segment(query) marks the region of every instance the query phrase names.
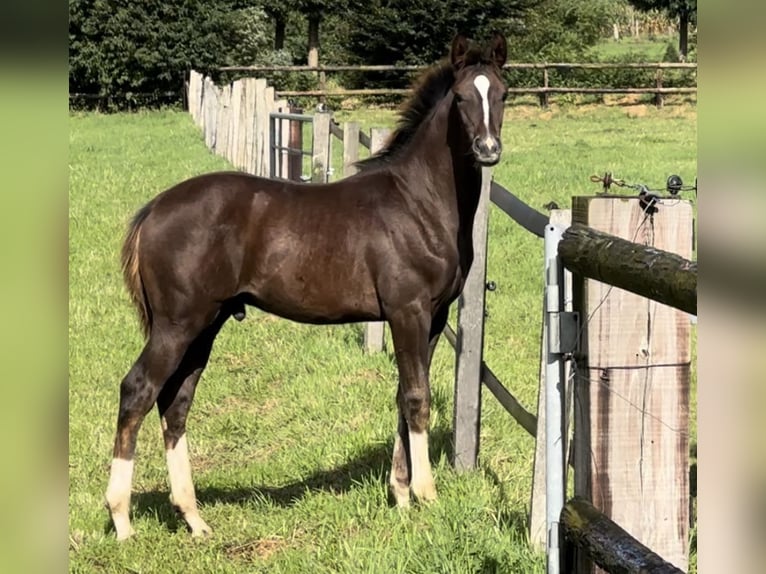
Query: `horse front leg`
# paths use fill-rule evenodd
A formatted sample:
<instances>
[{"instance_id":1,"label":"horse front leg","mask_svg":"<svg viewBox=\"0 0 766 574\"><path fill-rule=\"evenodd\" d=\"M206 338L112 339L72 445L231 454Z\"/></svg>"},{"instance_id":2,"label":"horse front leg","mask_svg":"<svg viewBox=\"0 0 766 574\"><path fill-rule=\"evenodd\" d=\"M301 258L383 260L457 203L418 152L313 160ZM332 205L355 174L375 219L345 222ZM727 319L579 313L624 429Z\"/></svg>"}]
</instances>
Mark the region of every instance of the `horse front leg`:
<instances>
[{"instance_id":1,"label":"horse front leg","mask_svg":"<svg viewBox=\"0 0 766 574\"><path fill-rule=\"evenodd\" d=\"M409 478L409 489L418 501L431 501L437 498L430 462L428 444L428 433L430 413L430 389L428 377L429 349L429 334L432 320L430 314L416 305L411 305L390 316L389 321L399 374L399 387L397 398L399 420L392 464L391 483L392 492L399 507L407 507L409 503L409 493L405 487Z\"/></svg>"}]
</instances>

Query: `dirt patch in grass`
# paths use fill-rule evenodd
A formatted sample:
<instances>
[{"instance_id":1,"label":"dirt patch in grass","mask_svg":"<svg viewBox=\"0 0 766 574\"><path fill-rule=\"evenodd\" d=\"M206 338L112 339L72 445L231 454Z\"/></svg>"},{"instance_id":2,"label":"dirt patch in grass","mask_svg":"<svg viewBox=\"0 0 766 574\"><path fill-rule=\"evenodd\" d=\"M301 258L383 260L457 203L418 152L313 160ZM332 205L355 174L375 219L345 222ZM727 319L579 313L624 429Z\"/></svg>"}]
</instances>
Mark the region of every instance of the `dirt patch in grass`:
<instances>
[{"instance_id":1,"label":"dirt patch in grass","mask_svg":"<svg viewBox=\"0 0 766 574\"><path fill-rule=\"evenodd\" d=\"M253 540L239 544L232 544L224 547L224 552L230 559L235 560L243 561L266 560L276 553L289 545L289 542L282 537L272 536Z\"/></svg>"}]
</instances>

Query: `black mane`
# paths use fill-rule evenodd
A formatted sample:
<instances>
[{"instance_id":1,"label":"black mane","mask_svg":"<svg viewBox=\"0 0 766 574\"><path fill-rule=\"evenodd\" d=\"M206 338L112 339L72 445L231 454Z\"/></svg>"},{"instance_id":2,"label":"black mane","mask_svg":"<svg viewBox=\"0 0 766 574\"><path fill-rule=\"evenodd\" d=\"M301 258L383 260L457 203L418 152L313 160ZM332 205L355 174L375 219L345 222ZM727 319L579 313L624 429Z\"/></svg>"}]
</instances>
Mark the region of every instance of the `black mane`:
<instances>
[{"instance_id":1,"label":"black mane","mask_svg":"<svg viewBox=\"0 0 766 574\"><path fill-rule=\"evenodd\" d=\"M413 89L413 93L403 106L399 114L399 119L395 130L384 147L375 154L356 163L357 167L364 171L387 164L409 143L420 125L440 101L446 96L454 81L454 69L449 62L445 61L437 64L424 73L417 81Z\"/></svg>"}]
</instances>

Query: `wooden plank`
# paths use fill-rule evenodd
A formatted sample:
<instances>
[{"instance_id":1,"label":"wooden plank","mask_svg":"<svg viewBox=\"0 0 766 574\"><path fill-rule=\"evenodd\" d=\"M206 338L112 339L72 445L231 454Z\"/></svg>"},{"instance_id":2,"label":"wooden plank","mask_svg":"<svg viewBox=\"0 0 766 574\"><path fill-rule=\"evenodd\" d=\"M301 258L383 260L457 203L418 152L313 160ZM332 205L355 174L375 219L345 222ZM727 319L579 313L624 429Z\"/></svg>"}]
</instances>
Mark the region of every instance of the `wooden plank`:
<instances>
[{"instance_id":1,"label":"wooden plank","mask_svg":"<svg viewBox=\"0 0 766 574\"><path fill-rule=\"evenodd\" d=\"M253 78L244 78L245 86L245 100L243 113L244 135L244 140L243 169L248 173L255 174L255 137L256 139L255 126L256 84L257 80Z\"/></svg>"},{"instance_id":2,"label":"wooden plank","mask_svg":"<svg viewBox=\"0 0 766 574\"><path fill-rule=\"evenodd\" d=\"M289 120L284 119L280 120L276 120L276 126L277 144L281 147L287 147L289 140ZM282 179L287 179L289 174L288 167L288 154L286 150L280 150L278 153L278 172L276 176ZM289 113L290 109L288 101L283 99L274 102L274 111L280 113Z\"/></svg>"},{"instance_id":3,"label":"wooden plank","mask_svg":"<svg viewBox=\"0 0 766 574\"><path fill-rule=\"evenodd\" d=\"M198 127L201 127L201 109L202 87L203 79L202 75L194 70L190 70L187 99L189 112L193 120Z\"/></svg>"},{"instance_id":4,"label":"wooden plank","mask_svg":"<svg viewBox=\"0 0 766 574\"><path fill-rule=\"evenodd\" d=\"M547 340L547 329L545 324L544 305L544 300L541 304L541 319L542 327L537 412L537 427L536 444L533 471L533 482L530 505L529 526L529 532L530 542L542 550L546 548L546 479L545 471L546 455L545 451L546 431L545 371L546 359L546 348L543 342ZM549 223L565 228L571 224L571 209L560 210L551 210ZM572 311L572 280L570 272L565 271L564 282L565 311ZM568 364L565 370L565 381L569 379L570 369Z\"/></svg>"},{"instance_id":5,"label":"wooden plank","mask_svg":"<svg viewBox=\"0 0 766 574\"><path fill-rule=\"evenodd\" d=\"M484 167L482 171L482 185L473 230L474 259L462 293L458 300L458 343L456 353L456 375L453 424L454 466L458 470L466 470L475 468L478 456L481 401L481 385L483 354L484 324L486 280L486 257L491 169Z\"/></svg>"},{"instance_id":6,"label":"wooden plank","mask_svg":"<svg viewBox=\"0 0 766 574\"><path fill-rule=\"evenodd\" d=\"M231 85L226 85L221 89L219 103L217 118L216 141L214 151L219 155L225 156L228 144L229 132L231 89Z\"/></svg>"},{"instance_id":7,"label":"wooden plank","mask_svg":"<svg viewBox=\"0 0 766 574\"><path fill-rule=\"evenodd\" d=\"M265 138L263 150L263 168L262 177L271 177L271 162L272 128L270 116L276 110L275 95L275 91L273 86L267 86L264 93L265 103L265 111L264 115L265 127Z\"/></svg>"},{"instance_id":8,"label":"wooden plank","mask_svg":"<svg viewBox=\"0 0 766 574\"><path fill-rule=\"evenodd\" d=\"M370 353L383 351L385 341L385 322L369 322L365 324L364 341L365 350ZM370 145L371 153L375 153L384 147L391 131L386 128L371 128Z\"/></svg>"},{"instance_id":9,"label":"wooden plank","mask_svg":"<svg viewBox=\"0 0 766 574\"><path fill-rule=\"evenodd\" d=\"M577 547L578 551L584 552L600 566L612 573L639 574L649 573L656 574L683 574L682 570L664 560L650 549L643 545L617 524L601 513L586 500L580 497L574 497L562 509L560 524L564 535L569 542ZM564 572L571 571L565 567Z\"/></svg>"},{"instance_id":10,"label":"wooden plank","mask_svg":"<svg viewBox=\"0 0 766 574\"><path fill-rule=\"evenodd\" d=\"M358 122L346 122L343 126L343 176L348 177L354 174L358 171L355 164L359 159L359 147L360 143L359 138L360 127Z\"/></svg>"},{"instance_id":11,"label":"wooden plank","mask_svg":"<svg viewBox=\"0 0 766 574\"><path fill-rule=\"evenodd\" d=\"M236 167L240 167L238 163L239 145L239 135L240 117L242 98L242 82L238 80L232 83L231 101L230 105L231 111L231 118L229 126L229 140L227 148L227 157L232 164Z\"/></svg>"},{"instance_id":12,"label":"wooden plank","mask_svg":"<svg viewBox=\"0 0 766 574\"><path fill-rule=\"evenodd\" d=\"M331 114L327 112L320 112L313 115L312 156L312 183L327 183L327 171L329 166L330 138L329 128L331 119Z\"/></svg>"},{"instance_id":13,"label":"wooden plank","mask_svg":"<svg viewBox=\"0 0 766 574\"><path fill-rule=\"evenodd\" d=\"M538 431L538 419L531 413L527 411L519 402L502 384L490 368L482 361L482 381L508 413L532 436L535 437Z\"/></svg>"},{"instance_id":14,"label":"wooden plank","mask_svg":"<svg viewBox=\"0 0 766 574\"><path fill-rule=\"evenodd\" d=\"M217 134L220 91L218 87L214 84L210 78L206 78L205 85L205 102L206 106L205 119L205 142L208 148L214 151L217 138Z\"/></svg>"},{"instance_id":15,"label":"wooden plank","mask_svg":"<svg viewBox=\"0 0 766 574\"><path fill-rule=\"evenodd\" d=\"M254 109L255 121L254 133L255 137L254 147L253 174L261 176L268 170L268 165L267 152L264 148L268 145L268 132L269 128L268 119L268 113L266 110L266 93L267 83L265 79L260 78L255 80L255 105Z\"/></svg>"},{"instance_id":16,"label":"wooden plank","mask_svg":"<svg viewBox=\"0 0 766 574\"><path fill-rule=\"evenodd\" d=\"M689 392L691 349L690 322L687 313L609 285L574 275L574 305L585 322L580 351L576 357L575 394L575 494L583 496L643 544L684 571L688 565L689 500ZM691 258L692 240L692 209L688 202L675 199L660 204L658 213L646 217L636 198L614 197L574 197L573 202L573 221L619 237ZM590 572L591 566L583 556L578 561L578 572Z\"/></svg>"},{"instance_id":17,"label":"wooden plank","mask_svg":"<svg viewBox=\"0 0 766 574\"><path fill-rule=\"evenodd\" d=\"M247 78L239 80L241 87L238 120L236 164L237 168L244 171L247 166L247 133L248 129L247 122L249 114L247 108L248 100L248 96L247 92L250 85Z\"/></svg>"}]
</instances>

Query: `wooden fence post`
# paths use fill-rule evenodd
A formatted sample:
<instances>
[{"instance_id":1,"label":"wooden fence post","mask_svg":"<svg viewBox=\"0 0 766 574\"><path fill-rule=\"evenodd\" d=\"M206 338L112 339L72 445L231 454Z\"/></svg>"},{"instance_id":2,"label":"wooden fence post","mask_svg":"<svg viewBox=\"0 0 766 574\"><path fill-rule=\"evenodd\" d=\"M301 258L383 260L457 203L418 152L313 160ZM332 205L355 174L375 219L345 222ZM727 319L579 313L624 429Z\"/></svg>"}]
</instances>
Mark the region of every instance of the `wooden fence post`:
<instances>
[{"instance_id":1,"label":"wooden fence post","mask_svg":"<svg viewBox=\"0 0 766 574\"><path fill-rule=\"evenodd\" d=\"M364 347L367 352L379 352L383 350L384 346L384 341L385 323L380 321L366 323L364 337ZM384 146L389 134L389 130L385 128L372 128L370 136L370 153L373 154L380 150Z\"/></svg>"},{"instance_id":2,"label":"wooden fence post","mask_svg":"<svg viewBox=\"0 0 766 574\"><path fill-rule=\"evenodd\" d=\"M256 94L256 84L257 80L253 78L247 78L243 80L245 82L244 93L244 108L242 116L244 137L243 164L243 169L250 174L254 174L255 149L255 116Z\"/></svg>"},{"instance_id":3,"label":"wooden fence post","mask_svg":"<svg viewBox=\"0 0 766 574\"><path fill-rule=\"evenodd\" d=\"M355 164L359 159L359 134L360 130L358 122L346 122L343 127L343 176L348 177L356 173L357 169Z\"/></svg>"},{"instance_id":4,"label":"wooden fence post","mask_svg":"<svg viewBox=\"0 0 766 574\"><path fill-rule=\"evenodd\" d=\"M278 135L277 141L271 143L275 143L281 147L285 147L288 145L287 141L289 138L289 120L277 119L275 122L275 130ZM280 149L274 151L278 158L278 173L270 175L273 177L278 177L282 179L287 179L288 175L287 150ZM279 113L289 113L289 105L287 101L283 99L275 102L273 111Z\"/></svg>"},{"instance_id":5,"label":"wooden fence post","mask_svg":"<svg viewBox=\"0 0 766 574\"><path fill-rule=\"evenodd\" d=\"M203 83L204 81L202 75L194 70L190 70L187 100L189 112L197 126L201 128L202 110Z\"/></svg>"},{"instance_id":6,"label":"wooden fence post","mask_svg":"<svg viewBox=\"0 0 766 574\"><path fill-rule=\"evenodd\" d=\"M548 67L543 68L543 90L540 94L539 98L541 107L546 109L549 105L549 93L548 95L549 80Z\"/></svg>"},{"instance_id":7,"label":"wooden fence post","mask_svg":"<svg viewBox=\"0 0 766 574\"><path fill-rule=\"evenodd\" d=\"M546 455L545 451L546 439L546 403L545 380L546 348L544 343L547 339L546 317L542 316L541 358L538 393L536 447L535 452L532 493L530 506L529 529L530 542L544 551L547 542L546 529ZM549 220L551 224L566 228L571 224L571 210L557 209L551 211ZM565 303L564 311L572 311L572 282L571 273L565 270L563 287ZM563 375L568 382L570 369L568 364ZM571 390L571 385L567 385L567 398ZM565 412L565 416L569 420L569 407Z\"/></svg>"},{"instance_id":8,"label":"wooden fence post","mask_svg":"<svg viewBox=\"0 0 766 574\"><path fill-rule=\"evenodd\" d=\"M225 157L229 136L230 113L231 93L231 84L222 87L220 94L217 118L215 153Z\"/></svg>"},{"instance_id":9,"label":"wooden fence post","mask_svg":"<svg viewBox=\"0 0 766 574\"><path fill-rule=\"evenodd\" d=\"M230 104L231 112L229 127L229 135L228 144L225 156L235 167L240 167L238 164L239 142L240 126L240 116L242 100L242 83L240 79L232 83L231 92L231 100Z\"/></svg>"},{"instance_id":10,"label":"wooden fence post","mask_svg":"<svg viewBox=\"0 0 766 574\"><path fill-rule=\"evenodd\" d=\"M301 181L303 166L303 156L301 151L288 151L288 173L287 178L293 181ZM289 120L289 141L288 146L293 150L303 150L303 122L294 120ZM303 114L303 108L291 107L289 111L293 114Z\"/></svg>"},{"instance_id":11,"label":"wooden fence post","mask_svg":"<svg viewBox=\"0 0 766 574\"><path fill-rule=\"evenodd\" d=\"M580 313L582 337L575 367L574 445L575 493L591 501L593 505L642 543L686 572L688 560L689 504L689 395L691 351L689 314L607 284L574 274L574 309ZM692 242L692 211L689 202L677 200L659 203L657 213L646 217L638 198L574 197L573 202L573 221L619 237L691 258ZM592 565L579 555L577 572L590 572Z\"/></svg>"},{"instance_id":12,"label":"wooden fence post","mask_svg":"<svg viewBox=\"0 0 766 574\"><path fill-rule=\"evenodd\" d=\"M455 389L453 427L454 465L457 470L473 469L476 465L479 447L480 412L485 308L487 238L491 177L491 168L483 167L480 197L474 221L473 237L474 259L462 293L458 300L458 310Z\"/></svg>"},{"instance_id":13,"label":"wooden fence post","mask_svg":"<svg viewBox=\"0 0 766 574\"><path fill-rule=\"evenodd\" d=\"M664 102L663 95L661 91L663 82L663 71L661 67L658 67L656 73L656 86L658 90L655 97L655 104L658 108L662 108Z\"/></svg>"},{"instance_id":14,"label":"wooden fence post","mask_svg":"<svg viewBox=\"0 0 766 574\"><path fill-rule=\"evenodd\" d=\"M269 128L268 113L266 110L266 96L267 80L258 77L255 81L254 127L254 139L252 169L251 173L255 175L262 176L268 171L268 154Z\"/></svg>"},{"instance_id":15,"label":"wooden fence post","mask_svg":"<svg viewBox=\"0 0 766 574\"><path fill-rule=\"evenodd\" d=\"M331 113L327 112L319 112L314 114L312 124L313 128L312 145L312 183L326 183L328 176L327 172L330 165L330 129Z\"/></svg>"}]
</instances>

